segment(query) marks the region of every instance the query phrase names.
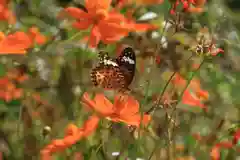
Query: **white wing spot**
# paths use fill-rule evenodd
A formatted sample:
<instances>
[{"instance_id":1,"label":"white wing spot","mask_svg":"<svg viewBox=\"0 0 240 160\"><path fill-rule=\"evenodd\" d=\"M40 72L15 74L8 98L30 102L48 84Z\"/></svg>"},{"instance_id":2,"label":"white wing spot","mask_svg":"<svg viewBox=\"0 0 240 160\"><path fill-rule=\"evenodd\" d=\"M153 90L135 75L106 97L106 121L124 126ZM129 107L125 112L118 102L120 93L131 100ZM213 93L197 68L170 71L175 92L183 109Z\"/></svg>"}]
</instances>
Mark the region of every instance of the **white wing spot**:
<instances>
[{"instance_id":1,"label":"white wing spot","mask_svg":"<svg viewBox=\"0 0 240 160\"><path fill-rule=\"evenodd\" d=\"M104 60L104 64L107 65L118 66L118 64L110 60Z\"/></svg>"},{"instance_id":2,"label":"white wing spot","mask_svg":"<svg viewBox=\"0 0 240 160\"><path fill-rule=\"evenodd\" d=\"M135 64L134 60L133 60L130 58L125 56L121 59L124 59L122 60L131 64Z\"/></svg>"}]
</instances>

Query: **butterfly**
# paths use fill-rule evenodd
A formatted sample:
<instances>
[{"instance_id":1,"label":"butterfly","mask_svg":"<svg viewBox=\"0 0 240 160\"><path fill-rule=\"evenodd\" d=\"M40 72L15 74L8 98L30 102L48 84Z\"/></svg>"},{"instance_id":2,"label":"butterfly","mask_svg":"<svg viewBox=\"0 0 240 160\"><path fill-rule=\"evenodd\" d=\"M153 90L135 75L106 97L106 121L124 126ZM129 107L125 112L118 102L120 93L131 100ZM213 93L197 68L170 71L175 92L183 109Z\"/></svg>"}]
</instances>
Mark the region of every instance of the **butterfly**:
<instances>
[{"instance_id":1,"label":"butterfly","mask_svg":"<svg viewBox=\"0 0 240 160\"><path fill-rule=\"evenodd\" d=\"M136 62L136 58L135 53L133 49L129 47L126 47L121 53L118 57L114 59L109 56L108 53L103 51L99 52L99 61L98 65L94 68L92 69L91 74L91 80L94 85L94 86L101 87L105 89L124 90L129 90L128 88L132 81L135 73Z\"/></svg>"}]
</instances>

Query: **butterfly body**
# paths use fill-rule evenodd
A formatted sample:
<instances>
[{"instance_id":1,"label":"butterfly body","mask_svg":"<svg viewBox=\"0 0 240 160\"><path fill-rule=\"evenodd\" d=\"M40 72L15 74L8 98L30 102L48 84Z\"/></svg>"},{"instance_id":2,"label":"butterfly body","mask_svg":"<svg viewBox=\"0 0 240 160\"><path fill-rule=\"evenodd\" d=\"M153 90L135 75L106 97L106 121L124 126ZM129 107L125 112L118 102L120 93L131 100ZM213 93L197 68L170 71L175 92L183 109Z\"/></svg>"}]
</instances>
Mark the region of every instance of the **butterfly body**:
<instances>
[{"instance_id":1,"label":"butterfly body","mask_svg":"<svg viewBox=\"0 0 240 160\"><path fill-rule=\"evenodd\" d=\"M101 87L105 89L126 90L124 89L128 90L128 87L132 81L134 76L136 59L135 54L132 48L128 47L123 50L123 51L120 56L115 59L110 58L107 52L100 52L99 55L99 65L96 67L92 69L91 75L91 79L94 85L98 87Z\"/></svg>"}]
</instances>

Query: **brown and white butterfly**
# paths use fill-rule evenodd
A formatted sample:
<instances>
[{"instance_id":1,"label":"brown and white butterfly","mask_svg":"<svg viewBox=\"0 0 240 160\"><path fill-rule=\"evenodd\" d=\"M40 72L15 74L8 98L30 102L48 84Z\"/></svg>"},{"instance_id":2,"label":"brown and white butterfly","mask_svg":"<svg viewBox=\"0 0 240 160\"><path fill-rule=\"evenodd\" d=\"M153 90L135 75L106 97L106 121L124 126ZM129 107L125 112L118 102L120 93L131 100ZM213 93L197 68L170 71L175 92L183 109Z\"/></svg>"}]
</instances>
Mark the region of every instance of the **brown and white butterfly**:
<instances>
[{"instance_id":1,"label":"brown and white butterfly","mask_svg":"<svg viewBox=\"0 0 240 160\"><path fill-rule=\"evenodd\" d=\"M114 59L109 57L108 53L106 52L100 52L99 55L99 65L92 69L91 74L91 80L95 86L104 88L105 89L123 90L127 90L130 88L128 88L132 81L134 77L136 64L136 58L135 53L133 49L129 47L126 47L118 57Z\"/></svg>"}]
</instances>

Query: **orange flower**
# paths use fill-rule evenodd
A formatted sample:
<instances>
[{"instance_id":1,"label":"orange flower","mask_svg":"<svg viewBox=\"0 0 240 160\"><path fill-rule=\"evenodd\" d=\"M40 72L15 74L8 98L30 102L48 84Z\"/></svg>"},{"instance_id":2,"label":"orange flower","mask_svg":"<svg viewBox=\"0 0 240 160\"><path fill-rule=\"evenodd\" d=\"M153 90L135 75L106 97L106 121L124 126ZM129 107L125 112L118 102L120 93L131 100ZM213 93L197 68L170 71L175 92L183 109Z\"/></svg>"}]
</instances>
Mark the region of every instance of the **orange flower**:
<instances>
[{"instance_id":1,"label":"orange flower","mask_svg":"<svg viewBox=\"0 0 240 160\"><path fill-rule=\"evenodd\" d=\"M210 156L211 155L212 160L220 160L220 149L223 148L228 149L233 147L233 144L230 142L220 142L222 143L218 143L212 148L211 152Z\"/></svg>"},{"instance_id":2,"label":"orange flower","mask_svg":"<svg viewBox=\"0 0 240 160\"><path fill-rule=\"evenodd\" d=\"M12 80L18 83L21 83L27 80L28 80L29 77L28 76L26 73L27 72L25 66L21 66L21 65L19 66L9 70L8 71L6 74L6 77L10 80Z\"/></svg>"},{"instance_id":3,"label":"orange flower","mask_svg":"<svg viewBox=\"0 0 240 160\"><path fill-rule=\"evenodd\" d=\"M104 42L106 44L113 43L117 41L123 37L128 35L129 32L132 31L136 30L136 26L138 31L140 27L140 29L143 30L149 29L145 27L147 26L142 26L142 23L140 26L136 25L134 21L131 20L133 19L127 19L122 15L115 10L110 11L109 8L110 8L111 0L87 0L85 1L85 5L87 12L87 13L84 11L78 8L72 7L68 7L63 10L77 21L72 23L73 27L78 29L83 30L87 29L91 27L91 31L89 39L89 43L91 47L95 48L100 41L100 40Z\"/></svg>"},{"instance_id":4,"label":"orange flower","mask_svg":"<svg viewBox=\"0 0 240 160\"><path fill-rule=\"evenodd\" d=\"M16 19L12 12L8 9L8 6L9 0L0 0L0 19L1 21L5 21L7 20L10 24L14 24L16 21Z\"/></svg>"},{"instance_id":5,"label":"orange flower","mask_svg":"<svg viewBox=\"0 0 240 160\"><path fill-rule=\"evenodd\" d=\"M199 80L195 79L192 79L188 87L194 92L195 92L198 97L200 98L207 99L209 98L208 92L204 90L201 89L201 85ZM187 86L187 80L186 80L181 76L179 75L181 74L176 74L172 81L174 85L177 85L175 86L182 88L180 87L185 87L186 84Z\"/></svg>"},{"instance_id":6,"label":"orange flower","mask_svg":"<svg viewBox=\"0 0 240 160\"><path fill-rule=\"evenodd\" d=\"M237 130L233 136L232 144L233 143L235 145L237 145L239 140L240 140L240 128L238 129Z\"/></svg>"},{"instance_id":7,"label":"orange flower","mask_svg":"<svg viewBox=\"0 0 240 160\"><path fill-rule=\"evenodd\" d=\"M20 98L22 95L22 89L18 88L16 88L16 87L7 77L3 77L1 78L0 79L0 99L2 99L6 101L6 102L10 102L12 100Z\"/></svg>"},{"instance_id":8,"label":"orange flower","mask_svg":"<svg viewBox=\"0 0 240 160\"><path fill-rule=\"evenodd\" d=\"M202 102L203 98L205 100L209 98L209 92L201 89L200 81L196 79L192 79L188 87L184 92L182 99L182 103L185 104L193 106L199 106L201 108L206 109L206 108ZM187 81L182 77L178 74L176 74L172 82L173 82L173 84L182 89L187 85Z\"/></svg>"},{"instance_id":9,"label":"orange flower","mask_svg":"<svg viewBox=\"0 0 240 160\"><path fill-rule=\"evenodd\" d=\"M139 113L139 104L137 100L130 96L125 96L123 97L119 95L115 96L114 103L112 103L103 95L105 94L97 94L93 100L89 97L88 93L84 93L83 98L83 104L88 107L94 110L102 116L115 122L123 122L129 125L139 126L141 122L145 125L149 122L151 118L150 115L146 115L146 114L141 117Z\"/></svg>"},{"instance_id":10,"label":"orange flower","mask_svg":"<svg viewBox=\"0 0 240 160\"><path fill-rule=\"evenodd\" d=\"M194 93L191 93L188 88L186 91L185 89L182 99L182 103L188 105L193 106L197 106L203 109L207 109L202 102L202 100L198 97L195 96Z\"/></svg>"},{"instance_id":11,"label":"orange flower","mask_svg":"<svg viewBox=\"0 0 240 160\"><path fill-rule=\"evenodd\" d=\"M111 0L86 0L85 2L85 6L88 12L87 13L82 10L78 8L72 7L68 7L64 9L64 11L77 20L72 24L74 28L76 28L82 30L87 29L91 26L92 26L91 30L90 39L90 44L92 47L96 47L96 46L99 42L101 40L105 43L110 43L114 41L118 40L122 37L127 35L129 31L130 30L126 27L122 26L121 23L124 22L124 16L118 13L109 11Z\"/></svg>"},{"instance_id":12,"label":"orange flower","mask_svg":"<svg viewBox=\"0 0 240 160\"><path fill-rule=\"evenodd\" d=\"M177 6L181 3L179 2L181 2L183 6L183 10L187 12L190 12L199 13L203 12L203 7L206 1L207 0L175 0L175 1L172 6L172 8L170 12L171 14L175 14ZM195 6L196 7L191 7L191 5ZM170 2L172 1L170 0L169 0Z\"/></svg>"},{"instance_id":13,"label":"orange flower","mask_svg":"<svg viewBox=\"0 0 240 160\"><path fill-rule=\"evenodd\" d=\"M28 75L23 72L21 66L17 67L19 68L14 68L9 70L6 74L6 76L0 78L0 99L2 99L8 102L12 100L21 98L22 96L23 90L21 88L17 88L16 85L21 83L28 79Z\"/></svg>"},{"instance_id":14,"label":"orange flower","mask_svg":"<svg viewBox=\"0 0 240 160\"><path fill-rule=\"evenodd\" d=\"M29 36L32 41L35 41L32 43L36 42L36 44L40 45L44 45L42 44L46 43L47 39L46 36L45 36L40 33L38 28L36 27L31 27L29 30Z\"/></svg>"},{"instance_id":15,"label":"orange flower","mask_svg":"<svg viewBox=\"0 0 240 160\"><path fill-rule=\"evenodd\" d=\"M70 124L68 125L66 130L65 131L65 135L63 139L60 139L54 140L49 144L42 149L41 152L42 160L47 160L51 159L51 156L53 153L60 152L73 145L78 141L81 139L90 135L94 132L97 127L99 120L100 119L96 116L91 116L85 123L83 127L82 128L78 128L76 125L72 124Z\"/></svg>"},{"instance_id":16,"label":"orange flower","mask_svg":"<svg viewBox=\"0 0 240 160\"><path fill-rule=\"evenodd\" d=\"M5 36L3 32L0 32L0 54L25 54L27 52L26 50L31 47L32 44L31 41L26 33L18 31L12 34L7 35L9 36Z\"/></svg>"},{"instance_id":17,"label":"orange flower","mask_svg":"<svg viewBox=\"0 0 240 160\"><path fill-rule=\"evenodd\" d=\"M230 149L236 147L237 152L240 152L240 148L238 145L237 147L237 142L240 138L240 129L237 129L233 135L233 137L232 141L227 141L219 142L215 144L214 145L211 150L210 155L212 160L220 160L221 158L220 153L221 149ZM202 136L198 133L196 133L192 135L194 138L200 142L205 140L208 139L209 136Z\"/></svg>"},{"instance_id":18,"label":"orange flower","mask_svg":"<svg viewBox=\"0 0 240 160\"><path fill-rule=\"evenodd\" d=\"M193 0L192 5L193 3L194 7L189 7L187 11L190 12L196 13L200 13L203 12L203 7L206 2L206 0Z\"/></svg>"},{"instance_id":19,"label":"orange flower","mask_svg":"<svg viewBox=\"0 0 240 160\"><path fill-rule=\"evenodd\" d=\"M25 54L27 53L27 49L32 48L35 42L38 44L42 44L46 42L46 37L40 34L37 28L33 27L29 29L29 33L26 34L25 32L18 31L12 34L5 36L3 32L0 32L0 54Z\"/></svg>"}]
</instances>

